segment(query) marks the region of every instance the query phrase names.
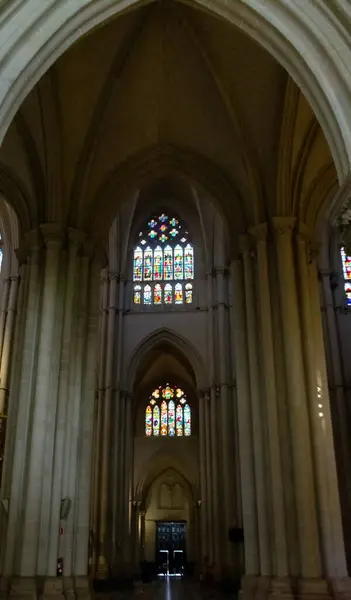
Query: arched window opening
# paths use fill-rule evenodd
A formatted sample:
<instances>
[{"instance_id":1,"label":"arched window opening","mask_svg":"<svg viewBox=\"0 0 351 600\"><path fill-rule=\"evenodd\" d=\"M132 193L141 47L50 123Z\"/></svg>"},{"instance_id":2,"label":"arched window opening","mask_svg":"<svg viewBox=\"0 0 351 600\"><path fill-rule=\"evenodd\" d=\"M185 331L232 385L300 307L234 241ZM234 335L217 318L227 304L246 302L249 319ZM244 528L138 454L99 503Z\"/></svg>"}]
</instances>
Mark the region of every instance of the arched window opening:
<instances>
[{"instance_id":1,"label":"arched window opening","mask_svg":"<svg viewBox=\"0 0 351 600\"><path fill-rule=\"evenodd\" d=\"M167 383L157 387L152 393L149 399L149 403L145 411L145 433L147 437L156 436L178 437L191 435L191 409L184 392L180 387Z\"/></svg>"},{"instance_id":2,"label":"arched window opening","mask_svg":"<svg viewBox=\"0 0 351 600\"><path fill-rule=\"evenodd\" d=\"M346 254L344 246L341 249L341 256L343 271L344 286L344 290L346 301L347 306L351 307L351 257Z\"/></svg>"},{"instance_id":3,"label":"arched window opening","mask_svg":"<svg viewBox=\"0 0 351 600\"><path fill-rule=\"evenodd\" d=\"M151 306L192 304L193 300L194 259L194 249L189 239L189 235L185 225L180 219L163 214L150 218L138 235L138 243L134 250L133 269L133 280L134 284L133 297L134 304L142 304Z\"/></svg>"}]
</instances>

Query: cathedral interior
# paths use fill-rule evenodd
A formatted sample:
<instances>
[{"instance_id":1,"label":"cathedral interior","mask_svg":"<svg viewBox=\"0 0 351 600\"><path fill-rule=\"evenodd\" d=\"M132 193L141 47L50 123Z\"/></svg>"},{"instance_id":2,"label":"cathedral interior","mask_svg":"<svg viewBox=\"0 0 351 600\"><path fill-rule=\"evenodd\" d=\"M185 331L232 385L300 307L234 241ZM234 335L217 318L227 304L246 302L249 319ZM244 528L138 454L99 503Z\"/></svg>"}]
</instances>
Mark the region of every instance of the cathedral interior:
<instances>
[{"instance_id":1,"label":"cathedral interior","mask_svg":"<svg viewBox=\"0 0 351 600\"><path fill-rule=\"evenodd\" d=\"M351 269L350 184L333 129L278 50L270 53L259 41L255 29L237 27L202 3L161 0L133 5L82 33L38 76L14 111L0 147L0 597L27 600L90 599L94 585L176 577L229 585L246 600L277 598L351 598L351 414Z\"/></svg>"}]
</instances>

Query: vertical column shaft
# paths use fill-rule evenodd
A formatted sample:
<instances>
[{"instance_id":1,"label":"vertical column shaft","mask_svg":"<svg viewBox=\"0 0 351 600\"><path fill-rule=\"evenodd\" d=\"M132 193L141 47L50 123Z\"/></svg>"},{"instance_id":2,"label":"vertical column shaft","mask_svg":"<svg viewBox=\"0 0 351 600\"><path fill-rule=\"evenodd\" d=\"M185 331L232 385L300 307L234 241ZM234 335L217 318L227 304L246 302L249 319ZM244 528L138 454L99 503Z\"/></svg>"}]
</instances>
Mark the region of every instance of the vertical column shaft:
<instances>
[{"instance_id":1,"label":"vertical column shaft","mask_svg":"<svg viewBox=\"0 0 351 600\"><path fill-rule=\"evenodd\" d=\"M244 291L244 284L241 259L236 259L231 265L233 288L233 296L235 300L235 306L233 312L233 338L235 345L236 375L238 412L238 422L240 453L239 459L240 463L242 503L242 513L245 543L245 575L257 575L259 571L258 529L257 522L253 443L252 418L251 412L248 349L247 321Z\"/></svg>"},{"instance_id":2,"label":"vertical column shaft","mask_svg":"<svg viewBox=\"0 0 351 600\"><path fill-rule=\"evenodd\" d=\"M320 577L321 572L316 511L316 503L312 462L312 451L310 439L309 420L307 408L307 399L300 324L298 309L298 301L296 287L296 277L292 241L292 233L295 219L278 217L273 220L276 236L281 304L284 309L282 321L286 375L290 425L292 434L292 451L298 528L300 555L300 572L303 577Z\"/></svg>"}]
</instances>

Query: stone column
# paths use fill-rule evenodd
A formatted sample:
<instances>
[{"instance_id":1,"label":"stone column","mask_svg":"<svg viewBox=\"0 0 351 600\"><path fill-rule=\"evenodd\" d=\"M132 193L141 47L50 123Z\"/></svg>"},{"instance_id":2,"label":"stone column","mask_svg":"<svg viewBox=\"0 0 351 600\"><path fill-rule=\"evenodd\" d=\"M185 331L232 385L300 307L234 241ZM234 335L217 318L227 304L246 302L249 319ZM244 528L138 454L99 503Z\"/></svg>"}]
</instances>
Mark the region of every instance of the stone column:
<instances>
[{"instance_id":1,"label":"stone column","mask_svg":"<svg viewBox=\"0 0 351 600\"><path fill-rule=\"evenodd\" d=\"M110 495L109 493L111 474L110 451L112 427L112 403L114 384L114 356L115 334L116 304L116 299L117 279L115 274L111 274L109 278L110 283L109 292L108 324L107 333L106 374L105 378L106 384L105 396L103 406L102 443L100 494L99 552L98 565L98 578L106 578L108 573L108 563L110 562L111 544L110 528L108 524Z\"/></svg>"},{"instance_id":2,"label":"stone column","mask_svg":"<svg viewBox=\"0 0 351 600\"><path fill-rule=\"evenodd\" d=\"M279 416L274 355L273 333L270 290L270 277L268 265L267 246L267 223L262 223L249 232L255 237L257 256L257 285L259 300L259 322L262 365L262 372L264 387L265 409L262 413L267 424L267 441L269 460L269 466L267 479L270 483L270 490L272 529L273 572L276 577L287 577L289 573L286 526L286 517L284 503L283 472L279 432ZM265 569L261 571L264 576L272 573L272 568L270 564L270 559L267 555Z\"/></svg>"},{"instance_id":3,"label":"stone column","mask_svg":"<svg viewBox=\"0 0 351 600\"><path fill-rule=\"evenodd\" d=\"M2 348L0 370L0 485L2 480L5 440L7 425L8 411L7 400L9 391L10 369L10 358L12 350L15 324L16 311L18 290L19 276L12 276L7 280L5 293L7 302L6 308L4 310L4 317L6 313L6 319L4 319L3 339Z\"/></svg>"},{"instance_id":4,"label":"stone column","mask_svg":"<svg viewBox=\"0 0 351 600\"><path fill-rule=\"evenodd\" d=\"M216 270L217 290L218 330L219 370L218 378L220 394L219 399L220 408L219 412L220 416L220 438L219 459L222 464L222 469L221 486L223 491L221 495L222 499L222 535L221 539L222 557L224 571L223 576L228 577L231 575L230 570L232 562L232 548L229 539L229 529L233 521L234 506L233 499L233 484L232 486L234 472L233 463L233 445L231 444L232 420L232 407L229 401L229 350L228 327L229 324L227 306L227 289L225 289L226 273L223 267Z\"/></svg>"},{"instance_id":5,"label":"stone column","mask_svg":"<svg viewBox=\"0 0 351 600\"><path fill-rule=\"evenodd\" d=\"M107 342L107 321L108 313L109 283L105 268L101 277L101 302L99 320L99 345L98 360L96 418L94 436L94 471L93 480L91 529L92 543L92 565L91 563L92 573L95 575L99 553L99 526L100 520L99 516L100 512L101 486L100 482L101 472L101 459L103 432L103 412L105 389L105 361Z\"/></svg>"},{"instance_id":6,"label":"stone column","mask_svg":"<svg viewBox=\"0 0 351 600\"><path fill-rule=\"evenodd\" d=\"M201 517L201 543L200 547L201 551L199 555L199 561L202 571L205 557L208 556L209 551L208 544L208 533L207 529L208 525L207 518L207 491L206 468L206 431L205 420L204 395L202 392L198 392L199 412L199 459L200 481L200 499L202 504Z\"/></svg>"},{"instance_id":7,"label":"stone column","mask_svg":"<svg viewBox=\"0 0 351 600\"><path fill-rule=\"evenodd\" d=\"M308 265L306 259L306 240L305 231L301 230L298 239L299 262L301 286L310 293L304 296L304 323L308 338L313 340L313 350L308 344L308 359L310 386L310 417L312 425L312 433L317 476L317 494L320 511L321 532L324 562L324 567L327 577L332 580L336 591L338 591L340 578L346 578L347 570L341 515L340 502L331 417L328 381L326 367L323 334L319 301L319 294L315 253L310 253ZM347 585L350 593L351 587L349 578Z\"/></svg>"},{"instance_id":8,"label":"stone column","mask_svg":"<svg viewBox=\"0 0 351 600\"><path fill-rule=\"evenodd\" d=\"M88 549L90 532L89 528L90 506L90 492L92 476L92 451L94 420L94 411L96 383L97 336L99 284L101 265L99 260L94 260L90 268L89 279L89 300L86 345L84 354L85 360L85 372L82 389L84 396L81 411L80 443L79 454L77 504L75 531L74 573L76 578L76 593L87 588L81 585L83 579L88 575ZM79 579L80 585L77 585L77 576Z\"/></svg>"},{"instance_id":9,"label":"stone column","mask_svg":"<svg viewBox=\"0 0 351 600\"><path fill-rule=\"evenodd\" d=\"M262 409L261 380L258 338L257 307L252 258L251 239L247 236L240 239L240 248L243 256L246 311L246 318L248 341L248 349L252 424L254 455L258 530L258 539L260 566L260 574L265 576L271 574L271 555L269 546L268 533L267 490L267 469L265 457L265 449L263 436L264 428L264 414Z\"/></svg>"},{"instance_id":10,"label":"stone column","mask_svg":"<svg viewBox=\"0 0 351 600\"><path fill-rule=\"evenodd\" d=\"M205 510L206 508L208 539L208 560L211 565L214 561L214 519L212 493L212 484L211 479L212 475L211 460L211 447L210 443L211 435L211 426L210 403L210 394L209 390L205 390L203 396L204 421L205 433L205 467L206 487Z\"/></svg>"},{"instance_id":11,"label":"stone column","mask_svg":"<svg viewBox=\"0 0 351 600\"><path fill-rule=\"evenodd\" d=\"M244 283L242 262L241 257L231 263L231 277L233 284L233 300L234 304L233 315L233 337L235 348L237 395L238 425L240 454L241 494L242 511L245 545L245 575L250 578L259 574L259 558L258 535L256 504L256 492L254 466L253 437L250 395L249 361L248 354L247 319L244 291Z\"/></svg>"},{"instance_id":12,"label":"stone column","mask_svg":"<svg viewBox=\"0 0 351 600\"><path fill-rule=\"evenodd\" d=\"M45 443L47 432L47 419L51 417L48 411L51 398L51 384L54 336L55 326L57 292L62 241L61 232L56 226L48 224L41 227L46 247L46 255L40 329L39 333L36 378L34 390L34 407L30 434L31 438L30 450L28 460L28 480L24 512L23 531L23 537L20 562L20 572L23 577L35 577L37 570L38 549L40 526L40 519L41 509L46 509L42 504L48 500L42 496L45 457Z\"/></svg>"},{"instance_id":13,"label":"stone column","mask_svg":"<svg viewBox=\"0 0 351 600\"><path fill-rule=\"evenodd\" d=\"M293 251L292 236L295 220L289 217L275 217L273 223L275 232L278 263L280 295L282 311L282 324L284 348L284 355L287 384L287 391L293 463L293 471L298 530L300 561L300 575L304 578L321 578L321 564L316 509L316 499L314 485L314 475L312 461L312 451L308 410L308 404L301 334L301 326L298 308L298 299L296 287L296 268Z\"/></svg>"}]
</instances>

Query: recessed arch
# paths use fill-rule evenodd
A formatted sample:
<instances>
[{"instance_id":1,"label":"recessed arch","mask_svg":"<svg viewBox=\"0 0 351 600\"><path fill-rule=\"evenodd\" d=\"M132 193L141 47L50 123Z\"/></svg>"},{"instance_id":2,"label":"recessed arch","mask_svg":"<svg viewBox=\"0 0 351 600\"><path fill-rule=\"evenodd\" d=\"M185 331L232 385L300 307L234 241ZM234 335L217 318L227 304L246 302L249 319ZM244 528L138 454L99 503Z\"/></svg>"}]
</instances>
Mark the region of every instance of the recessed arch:
<instances>
[{"instance_id":1,"label":"recessed arch","mask_svg":"<svg viewBox=\"0 0 351 600\"><path fill-rule=\"evenodd\" d=\"M132 394L135 383L138 368L143 359L151 350L156 348L160 345L165 343L170 347L181 353L188 361L194 372L197 388L200 389L206 387L206 369L201 357L195 348L183 337L167 328L163 328L155 331L141 342L132 355L126 375L126 388Z\"/></svg>"},{"instance_id":2,"label":"recessed arch","mask_svg":"<svg viewBox=\"0 0 351 600\"><path fill-rule=\"evenodd\" d=\"M349 72L346 65L350 63L346 37L342 36L331 10L318 3L307 7L293 3L278 3L273 0L262 1L258 0L226 2L222 0L193 0L193 4L237 26L269 51L296 81L310 103L321 125L330 146L340 180L344 179L349 170L351 154L349 87ZM34 0L30 2L8 8L3 19L2 38L9 42L7 52L2 62L3 84L0 94L0 140L3 137L14 115L28 93L60 55L81 37L110 18L142 4L136 0L97 0L44 4L39 0ZM337 44L333 43L332 36L337 37ZM26 52L22 51L26 42ZM37 35L30 35L35 30Z\"/></svg>"},{"instance_id":3,"label":"recessed arch","mask_svg":"<svg viewBox=\"0 0 351 600\"><path fill-rule=\"evenodd\" d=\"M87 211L87 220L81 223L82 227L91 231L93 235L103 239L116 213L116 206L115 197L119 198L120 202L127 201L142 189L157 179L170 174L185 179L189 182L202 188L218 205L222 212L226 209L226 218L231 219L236 230L240 233L244 232L248 221L243 212L244 203L234 184L221 170L209 160L190 149L171 144L148 147L125 161L112 171L99 188L90 203L91 209ZM97 204L102 208L96 213ZM259 214L259 208L255 207L255 213ZM228 207L232 207L232 211L228 212Z\"/></svg>"}]
</instances>

